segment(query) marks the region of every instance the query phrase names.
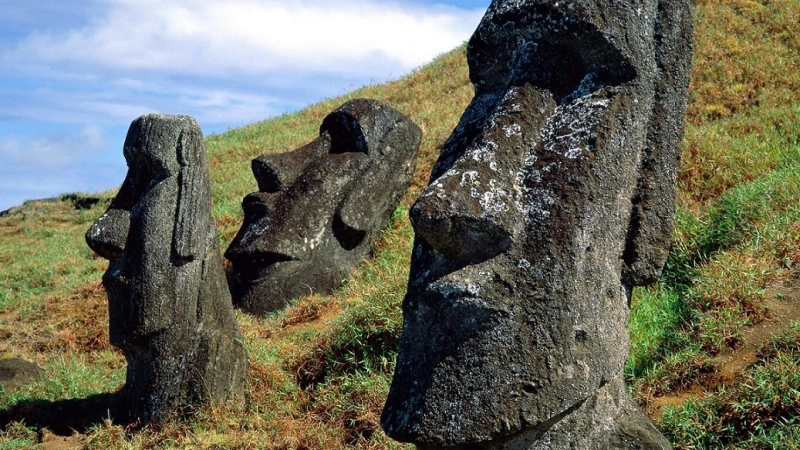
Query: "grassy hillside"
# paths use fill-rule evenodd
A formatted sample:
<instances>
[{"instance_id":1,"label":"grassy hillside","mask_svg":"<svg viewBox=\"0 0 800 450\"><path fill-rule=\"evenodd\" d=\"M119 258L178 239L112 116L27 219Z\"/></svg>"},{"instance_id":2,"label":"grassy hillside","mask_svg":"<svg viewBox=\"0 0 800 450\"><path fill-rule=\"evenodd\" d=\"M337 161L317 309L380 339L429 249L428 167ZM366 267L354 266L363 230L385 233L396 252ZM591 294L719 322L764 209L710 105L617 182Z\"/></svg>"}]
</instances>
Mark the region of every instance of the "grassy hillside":
<instances>
[{"instance_id":1,"label":"grassy hillside","mask_svg":"<svg viewBox=\"0 0 800 450\"><path fill-rule=\"evenodd\" d=\"M334 295L301 297L287 310L262 319L237 312L251 358L250 378L244 406L189 412L160 428L131 432L108 417L124 378L124 358L108 344L106 298L99 280L107 264L85 247L83 233L108 205L113 193L63 197L58 201L26 204L0 219L0 357L18 356L44 367L45 377L10 393L0 390L0 449L58 448L53 433L69 437L67 442L93 449L190 448L263 448L267 449L410 448L390 441L379 429L378 419L389 384L402 320L399 308L405 288L412 235L406 210L425 183L436 155L472 96L462 47L394 83L363 88L344 97L327 100L301 111L208 138L215 215L224 249L241 224L240 199L256 188L248 162L260 153L289 151L315 138L322 117L349 98L370 97L385 100L420 124L424 132L416 178L372 256ZM800 1L698 0L697 41L680 186L680 205L671 256L659 285L635 291L631 320L632 354L625 371L635 398L677 448L800 449L800 290L800 59Z\"/></svg>"}]
</instances>

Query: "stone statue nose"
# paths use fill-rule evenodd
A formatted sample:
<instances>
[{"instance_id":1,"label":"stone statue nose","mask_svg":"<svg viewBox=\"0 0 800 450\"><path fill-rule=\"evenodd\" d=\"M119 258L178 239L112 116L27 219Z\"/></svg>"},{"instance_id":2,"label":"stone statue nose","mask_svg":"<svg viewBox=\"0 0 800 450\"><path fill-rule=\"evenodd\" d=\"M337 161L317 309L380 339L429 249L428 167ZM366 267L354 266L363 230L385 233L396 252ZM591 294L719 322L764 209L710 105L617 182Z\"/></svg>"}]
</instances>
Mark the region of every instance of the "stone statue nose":
<instances>
[{"instance_id":1,"label":"stone statue nose","mask_svg":"<svg viewBox=\"0 0 800 450\"><path fill-rule=\"evenodd\" d=\"M510 181L489 171L486 167L470 164L470 160L460 165L457 162L453 168L426 188L411 208L410 215L411 222L417 234L435 249L450 259L469 264L489 259L507 250L516 232L516 226L513 212L509 215L509 209L514 208L513 201L515 189Z\"/></svg>"},{"instance_id":2,"label":"stone statue nose","mask_svg":"<svg viewBox=\"0 0 800 450\"><path fill-rule=\"evenodd\" d=\"M444 173L429 184L411 208L410 218L416 233L435 249L447 257L468 265L486 260L506 251L523 227L526 215L521 184L525 173L524 162L530 155L531 149L557 105L550 91L531 85L509 87L501 96L488 95L485 101L474 102L465 115L482 115L490 118L473 135L464 149L457 149L462 144L457 140L453 141L454 147L443 150L459 154L452 164L442 169ZM466 130L480 120L467 121ZM520 105L527 105L527 113L521 113ZM467 136L470 132L461 130Z\"/></svg>"},{"instance_id":3,"label":"stone statue nose","mask_svg":"<svg viewBox=\"0 0 800 450\"><path fill-rule=\"evenodd\" d=\"M108 260L115 260L122 256L127 240L130 224L130 214L128 210L114 209L110 209L96 221L95 221L85 235L85 239L89 247L99 255Z\"/></svg>"},{"instance_id":4,"label":"stone statue nose","mask_svg":"<svg viewBox=\"0 0 800 450\"><path fill-rule=\"evenodd\" d=\"M261 234L268 225L271 219L271 204L270 200L274 194L263 192L253 192L244 197L242 204L245 222L242 228L248 231L237 235L225 254L226 258L231 259L235 259L244 254L248 254L262 251L263 241Z\"/></svg>"}]
</instances>

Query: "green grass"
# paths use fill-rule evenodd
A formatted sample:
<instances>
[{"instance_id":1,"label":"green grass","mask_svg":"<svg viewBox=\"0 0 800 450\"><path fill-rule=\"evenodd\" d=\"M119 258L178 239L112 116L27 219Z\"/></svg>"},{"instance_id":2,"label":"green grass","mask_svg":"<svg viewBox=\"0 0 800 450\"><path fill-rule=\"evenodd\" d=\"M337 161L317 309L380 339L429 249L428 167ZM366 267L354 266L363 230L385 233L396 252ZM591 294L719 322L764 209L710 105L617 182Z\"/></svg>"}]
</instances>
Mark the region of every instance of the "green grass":
<instances>
[{"instance_id":1,"label":"green grass","mask_svg":"<svg viewBox=\"0 0 800 450\"><path fill-rule=\"evenodd\" d=\"M792 374L799 357L795 347L776 347L770 359L763 354L733 381L718 382L725 358L739 349L750 326L759 324L769 316L767 299L797 279L800 260L800 136L800 103L793 94L800 81L800 39L797 34L800 3L793 1L758 2L742 1L698 2L696 51L680 185L680 200L672 251L659 285L635 290L631 321L632 351L626 370L632 392L647 410L656 413L656 422L677 448L696 449L729 448L800 449L800 440L796 420L800 379ZM687 393L679 406L663 408L660 414L649 408L660 396ZM782 332L783 339L795 343L800 331L795 326Z\"/></svg>"},{"instance_id":2,"label":"green grass","mask_svg":"<svg viewBox=\"0 0 800 450\"><path fill-rule=\"evenodd\" d=\"M773 339L767 347L761 350L761 361L748 369L738 385L721 387L706 399L693 399L677 407L669 408L665 411L660 424L663 430L679 448L734 448L751 449L796 448L800 444L798 432L800 409L800 327L796 322Z\"/></svg>"},{"instance_id":3,"label":"green grass","mask_svg":"<svg viewBox=\"0 0 800 450\"><path fill-rule=\"evenodd\" d=\"M4 268L0 275L0 311L9 310L21 305L24 299L43 298L49 295L63 295L73 292L76 288L93 280L95 269L101 269L104 263L101 259L95 264L86 264L92 261L92 252L83 243L84 227L95 219L108 206L108 202L101 202L88 209L79 209L68 196L57 202L38 202L13 212L0 223L0 238L4 244L0 248L0 265Z\"/></svg>"},{"instance_id":4,"label":"green grass","mask_svg":"<svg viewBox=\"0 0 800 450\"><path fill-rule=\"evenodd\" d=\"M90 252L82 235L107 206L114 193L64 196L58 201L25 205L0 220L0 357L19 356L43 366L47 377L12 393L0 391L0 412L18 419L0 432L0 450L27 448L37 443L40 429L59 427L57 413L84 435L89 449L265 448L269 449L410 448L387 439L377 423L389 386L402 319L399 306L405 290L412 237L407 210L424 185L440 149L473 95L462 47L395 82L362 88L339 98L328 99L300 111L206 138L212 179L213 210L224 249L241 226L241 199L256 188L249 161L261 153L293 150L316 137L322 117L350 98L369 97L384 100L411 117L424 131L418 167L412 185L379 241L374 255L332 295L301 297L285 310L260 319L237 312L252 363L244 405L197 409L160 427L132 433L106 416L124 379L125 359L108 344L106 299L99 281L107 263ZM725 357L740 350L749 328L769 318L768 299L796 284L800 262L800 58L800 2L793 0L698 0L696 46L675 229L671 252L663 276L655 286L635 289L630 319L631 355L625 370L630 389L645 410L678 449L800 449L800 377L800 326L786 327L758 352L757 361L723 384L717 382ZM658 399L681 394L675 405L658 409Z\"/></svg>"}]
</instances>

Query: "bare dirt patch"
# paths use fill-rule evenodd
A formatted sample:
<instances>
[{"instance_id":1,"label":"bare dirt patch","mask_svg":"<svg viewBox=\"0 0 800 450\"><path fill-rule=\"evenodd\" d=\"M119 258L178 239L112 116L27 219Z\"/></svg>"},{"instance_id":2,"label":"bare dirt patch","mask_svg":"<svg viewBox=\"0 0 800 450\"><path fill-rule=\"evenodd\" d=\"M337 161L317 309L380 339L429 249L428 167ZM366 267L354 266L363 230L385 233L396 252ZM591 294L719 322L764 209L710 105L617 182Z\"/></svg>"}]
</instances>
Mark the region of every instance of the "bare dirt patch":
<instances>
[{"instance_id":1,"label":"bare dirt patch","mask_svg":"<svg viewBox=\"0 0 800 450\"><path fill-rule=\"evenodd\" d=\"M48 432L44 432L40 440L41 450L75 450L82 449L86 443L86 437L83 435L77 434L65 437Z\"/></svg>"},{"instance_id":2,"label":"bare dirt patch","mask_svg":"<svg viewBox=\"0 0 800 450\"><path fill-rule=\"evenodd\" d=\"M0 387L5 391L9 392L36 379L40 378L43 374L43 370L35 364L19 358L7 358L5 359L0 359Z\"/></svg>"}]
</instances>

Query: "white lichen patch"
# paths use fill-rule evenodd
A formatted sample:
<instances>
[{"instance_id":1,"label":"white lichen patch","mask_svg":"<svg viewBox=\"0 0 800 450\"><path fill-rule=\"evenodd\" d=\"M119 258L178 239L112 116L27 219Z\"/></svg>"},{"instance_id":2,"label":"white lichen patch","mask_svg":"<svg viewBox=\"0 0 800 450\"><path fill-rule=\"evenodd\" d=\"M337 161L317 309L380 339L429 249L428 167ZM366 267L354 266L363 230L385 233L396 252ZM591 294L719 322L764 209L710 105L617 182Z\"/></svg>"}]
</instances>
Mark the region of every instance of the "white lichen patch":
<instances>
[{"instance_id":1,"label":"white lichen patch","mask_svg":"<svg viewBox=\"0 0 800 450\"><path fill-rule=\"evenodd\" d=\"M473 171L467 171L462 174L460 184L461 187L472 186L480 182L478 181L479 175L477 171L471 170Z\"/></svg>"},{"instance_id":2,"label":"white lichen patch","mask_svg":"<svg viewBox=\"0 0 800 450\"><path fill-rule=\"evenodd\" d=\"M455 169L450 169L446 172L436 180L435 184L440 184L445 180L448 178L458 176L461 172Z\"/></svg>"},{"instance_id":3,"label":"white lichen patch","mask_svg":"<svg viewBox=\"0 0 800 450\"><path fill-rule=\"evenodd\" d=\"M422 198L429 197L435 195L438 199L443 199L447 196L444 191L445 187L444 181L451 177L458 176L461 172L454 169L450 169L435 180L421 193L419 197Z\"/></svg>"},{"instance_id":4,"label":"white lichen patch","mask_svg":"<svg viewBox=\"0 0 800 450\"><path fill-rule=\"evenodd\" d=\"M527 153L523 162L522 169L516 174L516 182L519 186L523 186L525 180L528 180L537 183L541 182L541 172L535 168L535 163L537 162L538 158L534 150L537 145L533 145L530 151Z\"/></svg>"},{"instance_id":5,"label":"white lichen patch","mask_svg":"<svg viewBox=\"0 0 800 450\"><path fill-rule=\"evenodd\" d=\"M542 173L534 167L538 159L534 150L537 146L534 143L530 152L526 155L523 165L522 170L516 174L516 185L521 187L521 194L516 196L515 203L516 208L524 215L526 223L541 222L549 218L550 214L548 209L555 203L555 199L551 190L546 188L536 187L531 187L531 185L539 185L542 181Z\"/></svg>"},{"instance_id":6,"label":"white lichen patch","mask_svg":"<svg viewBox=\"0 0 800 450\"><path fill-rule=\"evenodd\" d=\"M319 245L322 240L324 234L326 230L324 227L321 227L319 233L311 239L308 239L306 236L304 239L304 244L302 248L303 251L313 250L317 245Z\"/></svg>"},{"instance_id":7,"label":"white lichen patch","mask_svg":"<svg viewBox=\"0 0 800 450\"><path fill-rule=\"evenodd\" d=\"M610 102L607 98L601 98L588 94L580 97L566 104L558 106L542 131L542 139L544 143L544 150L562 155L568 159L575 159L585 152L594 151L593 143L597 136L597 127L603 118Z\"/></svg>"},{"instance_id":8,"label":"white lichen patch","mask_svg":"<svg viewBox=\"0 0 800 450\"><path fill-rule=\"evenodd\" d=\"M240 241L244 245L248 245L262 236L269 227L269 216L260 218L254 223L247 227Z\"/></svg>"},{"instance_id":9,"label":"white lichen patch","mask_svg":"<svg viewBox=\"0 0 800 450\"><path fill-rule=\"evenodd\" d=\"M510 209L509 205L515 202L513 190L505 189L500 181L494 178L489 179L487 183L482 183L480 179L480 174L476 171L467 171L462 174L460 186L465 188L469 188L470 197L478 201L481 208L481 217L495 216L506 212Z\"/></svg>"},{"instance_id":10,"label":"white lichen patch","mask_svg":"<svg viewBox=\"0 0 800 450\"><path fill-rule=\"evenodd\" d=\"M513 200L508 191L498 188L490 188L490 190L484 192L478 196L478 201L486 215L498 215L509 210L509 203ZM476 193L473 190L473 197Z\"/></svg>"},{"instance_id":11,"label":"white lichen patch","mask_svg":"<svg viewBox=\"0 0 800 450\"><path fill-rule=\"evenodd\" d=\"M480 297L481 291L480 286L469 279L448 282L432 283L430 286L430 290L438 293L447 298L476 297Z\"/></svg>"},{"instance_id":12,"label":"white lichen patch","mask_svg":"<svg viewBox=\"0 0 800 450\"><path fill-rule=\"evenodd\" d=\"M548 186L541 186L543 172L548 173L569 169L568 161L576 159L585 153L594 151L594 142L597 137L597 128L603 119L610 103L608 99L591 92L594 87L592 75L587 75L573 94L576 98L557 107L549 118L540 135L543 150L563 156L565 160L557 160L538 168L534 167L539 157L532 149L525 158L522 171L518 175L518 183L524 187L522 198L516 207L525 211L527 223L540 222L548 219L550 215L549 209L555 204L556 194Z\"/></svg>"},{"instance_id":13,"label":"white lichen patch","mask_svg":"<svg viewBox=\"0 0 800 450\"><path fill-rule=\"evenodd\" d=\"M518 123L514 123L512 124L503 126L502 129L506 136L506 137L510 137L517 136L522 134L522 130L520 125Z\"/></svg>"},{"instance_id":14,"label":"white lichen patch","mask_svg":"<svg viewBox=\"0 0 800 450\"><path fill-rule=\"evenodd\" d=\"M496 152L499 147L498 144L492 141L484 141L479 145L469 149L465 152L464 157L468 160L474 161L483 166L486 167L495 172L502 173L502 169L498 165L496 159Z\"/></svg>"},{"instance_id":15,"label":"white lichen patch","mask_svg":"<svg viewBox=\"0 0 800 450\"><path fill-rule=\"evenodd\" d=\"M555 204L555 197L553 191L547 188L534 187L524 189L527 204L519 206L525 213L526 223L540 223L550 218L550 213L549 209Z\"/></svg>"},{"instance_id":16,"label":"white lichen patch","mask_svg":"<svg viewBox=\"0 0 800 450\"><path fill-rule=\"evenodd\" d=\"M498 144L492 141L483 141L479 145L469 149L465 153L465 157L469 158L481 164L487 164L495 160L495 153L498 148Z\"/></svg>"}]
</instances>

